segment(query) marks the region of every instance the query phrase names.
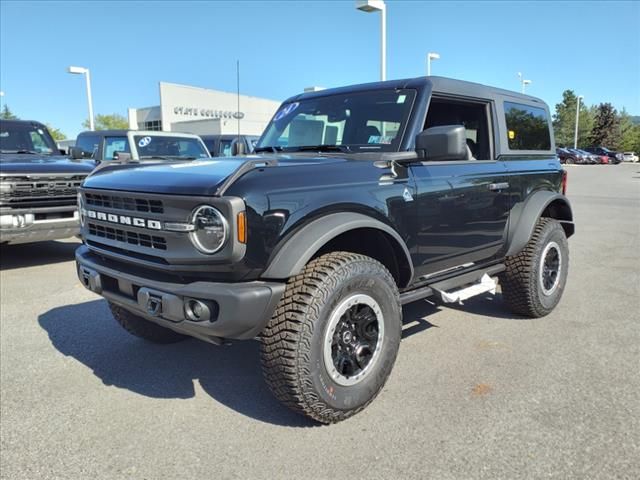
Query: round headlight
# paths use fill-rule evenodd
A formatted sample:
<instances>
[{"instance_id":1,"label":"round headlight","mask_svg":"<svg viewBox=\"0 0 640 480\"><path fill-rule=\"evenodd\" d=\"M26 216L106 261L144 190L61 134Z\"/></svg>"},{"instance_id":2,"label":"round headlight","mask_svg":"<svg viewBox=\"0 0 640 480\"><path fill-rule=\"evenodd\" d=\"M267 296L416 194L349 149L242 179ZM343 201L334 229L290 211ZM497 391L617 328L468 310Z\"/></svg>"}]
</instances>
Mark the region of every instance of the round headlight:
<instances>
[{"instance_id":1,"label":"round headlight","mask_svg":"<svg viewBox=\"0 0 640 480\"><path fill-rule=\"evenodd\" d=\"M191 241L200 252L207 254L213 254L222 248L228 236L228 226L225 218L218 210L211 206L207 205L203 205L196 208L193 212L191 218L191 222L195 229L190 234Z\"/></svg>"}]
</instances>

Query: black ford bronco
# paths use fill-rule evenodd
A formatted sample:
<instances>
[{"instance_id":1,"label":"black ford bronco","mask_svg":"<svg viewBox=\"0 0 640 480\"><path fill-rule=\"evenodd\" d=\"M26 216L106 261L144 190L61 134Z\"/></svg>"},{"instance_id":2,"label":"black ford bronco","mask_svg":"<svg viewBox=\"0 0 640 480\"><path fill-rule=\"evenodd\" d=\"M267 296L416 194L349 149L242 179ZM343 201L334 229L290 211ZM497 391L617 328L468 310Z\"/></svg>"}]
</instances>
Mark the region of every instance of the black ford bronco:
<instances>
[{"instance_id":1,"label":"black ford bronco","mask_svg":"<svg viewBox=\"0 0 640 480\"><path fill-rule=\"evenodd\" d=\"M566 175L556 156L548 108L540 99L471 83L434 77L367 84L298 95L284 102L266 129L251 156L160 165L113 164L89 176L83 184L79 198L84 245L76 251L79 278L87 288L107 298L115 319L129 332L152 342L169 343L191 336L217 344L227 339L260 339L263 372L274 395L292 409L325 424L341 421L364 409L381 390L393 367L401 337L403 304L433 296L447 302L459 302L476 294L495 291L497 277L506 303L515 313L536 318L550 313L560 300L568 276L568 237L575 233L571 208L565 195Z\"/></svg>"},{"instance_id":2,"label":"black ford bronco","mask_svg":"<svg viewBox=\"0 0 640 480\"><path fill-rule=\"evenodd\" d=\"M0 120L0 243L25 243L70 237L79 234L79 223L76 198L78 187L95 166L93 161L74 161L62 155L45 125L34 121Z\"/></svg>"}]
</instances>

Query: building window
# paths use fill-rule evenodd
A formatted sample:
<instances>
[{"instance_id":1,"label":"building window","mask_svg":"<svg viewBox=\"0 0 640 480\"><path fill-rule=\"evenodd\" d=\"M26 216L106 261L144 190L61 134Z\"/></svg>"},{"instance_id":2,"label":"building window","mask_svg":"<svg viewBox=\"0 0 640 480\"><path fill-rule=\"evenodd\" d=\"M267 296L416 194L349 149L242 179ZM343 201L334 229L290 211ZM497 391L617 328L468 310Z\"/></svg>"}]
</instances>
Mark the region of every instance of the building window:
<instances>
[{"instance_id":1,"label":"building window","mask_svg":"<svg viewBox=\"0 0 640 480\"><path fill-rule=\"evenodd\" d=\"M162 122L158 120L154 121L151 121L143 122L139 124L139 128L142 130L155 131L161 131L162 129Z\"/></svg>"}]
</instances>

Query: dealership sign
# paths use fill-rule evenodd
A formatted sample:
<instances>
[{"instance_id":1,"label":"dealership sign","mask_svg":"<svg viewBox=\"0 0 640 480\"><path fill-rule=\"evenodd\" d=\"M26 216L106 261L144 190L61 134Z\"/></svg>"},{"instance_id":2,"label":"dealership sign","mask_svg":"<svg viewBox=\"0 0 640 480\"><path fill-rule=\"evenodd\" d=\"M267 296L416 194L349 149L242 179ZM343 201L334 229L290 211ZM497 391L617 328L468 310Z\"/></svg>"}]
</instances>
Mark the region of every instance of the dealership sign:
<instances>
[{"instance_id":1,"label":"dealership sign","mask_svg":"<svg viewBox=\"0 0 640 480\"><path fill-rule=\"evenodd\" d=\"M181 115L195 117L199 117L219 119L223 118L230 119L232 118L237 119L241 119L245 116L243 112L218 110L193 107L176 106L173 110L175 115Z\"/></svg>"}]
</instances>

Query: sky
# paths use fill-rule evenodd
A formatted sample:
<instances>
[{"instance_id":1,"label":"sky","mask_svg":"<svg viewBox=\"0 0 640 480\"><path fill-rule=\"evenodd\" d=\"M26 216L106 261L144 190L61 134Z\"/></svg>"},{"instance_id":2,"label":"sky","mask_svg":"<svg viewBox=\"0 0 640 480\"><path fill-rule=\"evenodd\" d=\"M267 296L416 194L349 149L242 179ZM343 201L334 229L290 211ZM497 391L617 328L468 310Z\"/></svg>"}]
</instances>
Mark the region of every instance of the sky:
<instances>
[{"instance_id":1,"label":"sky","mask_svg":"<svg viewBox=\"0 0 640 480\"><path fill-rule=\"evenodd\" d=\"M47 122L74 139L87 115L87 104L83 77L65 71L70 64L90 68L95 113L126 115L127 108L159 105L159 81L165 81L228 91L236 90L236 60L240 60L241 93L281 101L311 86L333 87L379 80L380 14L357 11L353 0L320 1L204 2L173 1L119 2L0 1L0 88L4 93L0 101L21 118ZM543 99L553 108L565 89L573 89L589 105L607 101L633 115L640 115L640 2L593 1L543 2L512 1L432 2L387 0L387 79L425 76L427 52L438 52L441 58L432 62L432 74L472 81L519 91L518 71L532 81L526 92Z\"/></svg>"}]
</instances>

